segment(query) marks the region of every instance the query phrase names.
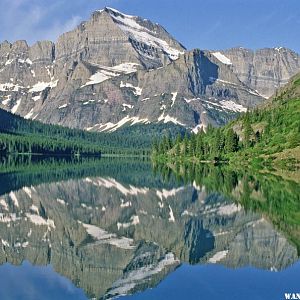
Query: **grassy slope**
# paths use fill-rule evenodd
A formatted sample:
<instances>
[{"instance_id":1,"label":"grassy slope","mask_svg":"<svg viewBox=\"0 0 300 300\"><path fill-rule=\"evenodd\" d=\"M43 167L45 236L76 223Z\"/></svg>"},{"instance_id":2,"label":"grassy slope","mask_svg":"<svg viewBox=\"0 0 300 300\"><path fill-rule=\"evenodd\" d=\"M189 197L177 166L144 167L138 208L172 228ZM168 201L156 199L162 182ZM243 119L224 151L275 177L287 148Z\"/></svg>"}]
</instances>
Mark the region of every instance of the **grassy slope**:
<instances>
[{"instance_id":1,"label":"grassy slope","mask_svg":"<svg viewBox=\"0 0 300 300\"><path fill-rule=\"evenodd\" d=\"M254 132L258 131L263 133L268 125L269 131L268 136L256 144L251 148L243 150L233 155L233 159L239 161L244 160L248 161L253 160L258 162L263 160L278 165L299 165L300 159L300 97L298 98L290 99L287 101L282 99L274 101L266 107L262 108L267 114L260 119L255 120L255 115L252 119L251 126ZM239 135L242 140L243 138L243 134L241 130L241 121L237 121L231 125Z\"/></svg>"}]
</instances>

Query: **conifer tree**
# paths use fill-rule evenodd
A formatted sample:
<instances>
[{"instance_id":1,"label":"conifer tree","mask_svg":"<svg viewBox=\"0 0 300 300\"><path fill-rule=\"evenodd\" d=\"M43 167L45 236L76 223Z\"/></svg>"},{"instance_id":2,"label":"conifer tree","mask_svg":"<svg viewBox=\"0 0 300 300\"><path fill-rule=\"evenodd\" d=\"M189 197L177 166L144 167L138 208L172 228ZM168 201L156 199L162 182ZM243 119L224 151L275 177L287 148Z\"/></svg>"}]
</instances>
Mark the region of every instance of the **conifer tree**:
<instances>
[{"instance_id":1,"label":"conifer tree","mask_svg":"<svg viewBox=\"0 0 300 300\"><path fill-rule=\"evenodd\" d=\"M251 144L251 136L253 132L251 125L249 112L247 111L246 115L245 115L243 124L244 136L244 145L247 149Z\"/></svg>"},{"instance_id":2,"label":"conifer tree","mask_svg":"<svg viewBox=\"0 0 300 300\"><path fill-rule=\"evenodd\" d=\"M232 128L229 128L226 134L225 145L225 149L227 153L236 152L238 149L238 145L239 139L237 135Z\"/></svg>"}]
</instances>

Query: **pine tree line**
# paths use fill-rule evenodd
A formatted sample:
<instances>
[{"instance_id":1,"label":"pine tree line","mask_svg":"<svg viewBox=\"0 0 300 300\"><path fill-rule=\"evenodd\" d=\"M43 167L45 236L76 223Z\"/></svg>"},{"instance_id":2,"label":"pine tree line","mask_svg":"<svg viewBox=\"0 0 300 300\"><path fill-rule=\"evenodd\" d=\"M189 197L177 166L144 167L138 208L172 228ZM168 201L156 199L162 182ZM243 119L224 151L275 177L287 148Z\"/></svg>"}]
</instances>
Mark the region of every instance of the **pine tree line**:
<instances>
[{"instance_id":1,"label":"pine tree line","mask_svg":"<svg viewBox=\"0 0 300 300\"><path fill-rule=\"evenodd\" d=\"M27 120L0 109L0 154L4 155L16 153L55 154L64 155L73 155L78 154L93 155L103 153L113 155L149 155L151 147L151 141L148 137L143 139L143 134L136 129L138 136L131 135L124 130L119 132L111 133L103 133L91 132L75 129L68 128L56 125L49 125L36 121Z\"/></svg>"},{"instance_id":2,"label":"pine tree line","mask_svg":"<svg viewBox=\"0 0 300 300\"><path fill-rule=\"evenodd\" d=\"M277 153L286 149L294 148L300 145L300 99L295 99L290 101L284 102L261 109L254 109L243 114L236 120L221 128L214 128L210 126L206 127L206 132L202 131L196 134L192 134L183 136L179 135L173 140L168 136L164 137L161 142L155 141L152 148L152 155L155 160L174 160L192 158L202 161L228 161L238 153L247 153L257 158L260 154L268 154Z\"/></svg>"}]
</instances>

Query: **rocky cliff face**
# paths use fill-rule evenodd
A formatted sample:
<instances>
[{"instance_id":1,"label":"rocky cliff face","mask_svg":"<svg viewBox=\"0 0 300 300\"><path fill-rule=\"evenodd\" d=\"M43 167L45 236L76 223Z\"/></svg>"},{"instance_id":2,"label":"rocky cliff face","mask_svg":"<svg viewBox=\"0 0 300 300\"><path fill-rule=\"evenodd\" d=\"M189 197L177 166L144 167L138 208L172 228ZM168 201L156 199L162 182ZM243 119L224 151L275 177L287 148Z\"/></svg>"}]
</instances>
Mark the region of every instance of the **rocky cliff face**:
<instances>
[{"instance_id":1,"label":"rocky cliff face","mask_svg":"<svg viewBox=\"0 0 300 300\"><path fill-rule=\"evenodd\" d=\"M23 41L18 41L13 44L6 42L0 43L0 107L29 119L35 119L43 122L96 131L113 131L124 125L156 123L162 122L180 124L188 129L196 131L210 124L217 126L222 125L239 113L264 101L264 97L274 91L274 81L282 85L299 65L299 60L289 54L283 54L283 50L274 50L279 55L277 60L268 52L263 51L247 55L241 50L230 50L223 53L196 50L188 51L161 26L139 17L125 15L111 8L106 8L93 13L91 19L81 24L72 31L62 35L55 44L48 41L39 42L30 47Z\"/></svg>"},{"instance_id":2,"label":"rocky cliff face","mask_svg":"<svg viewBox=\"0 0 300 300\"><path fill-rule=\"evenodd\" d=\"M277 89L288 83L289 79L300 71L300 55L289 49L281 47L278 48L270 48L260 49L256 51L253 51L249 49L241 48L233 48L225 51L221 51L228 59L234 72L242 82L258 92L263 97L268 98L274 94Z\"/></svg>"}]
</instances>

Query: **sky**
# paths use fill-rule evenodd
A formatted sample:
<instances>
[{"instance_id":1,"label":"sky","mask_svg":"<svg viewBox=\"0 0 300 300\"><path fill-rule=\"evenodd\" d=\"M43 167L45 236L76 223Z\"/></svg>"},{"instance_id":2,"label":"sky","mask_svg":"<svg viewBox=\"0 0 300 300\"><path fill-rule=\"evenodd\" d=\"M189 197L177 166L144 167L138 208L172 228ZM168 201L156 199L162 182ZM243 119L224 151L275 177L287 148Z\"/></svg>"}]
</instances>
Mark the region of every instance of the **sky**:
<instances>
[{"instance_id":1,"label":"sky","mask_svg":"<svg viewBox=\"0 0 300 300\"><path fill-rule=\"evenodd\" d=\"M239 46L255 49L266 47L286 47L300 53L300 0L50 0L0 0L0 41L7 40L11 42L20 39L27 40L30 45L39 40L50 40L55 41L60 34L73 28L82 21L87 20L93 11L107 6L115 8L127 14L136 15L149 19L162 25L178 40L188 49L196 48L205 49L224 49Z\"/></svg>"}]
</instances>

